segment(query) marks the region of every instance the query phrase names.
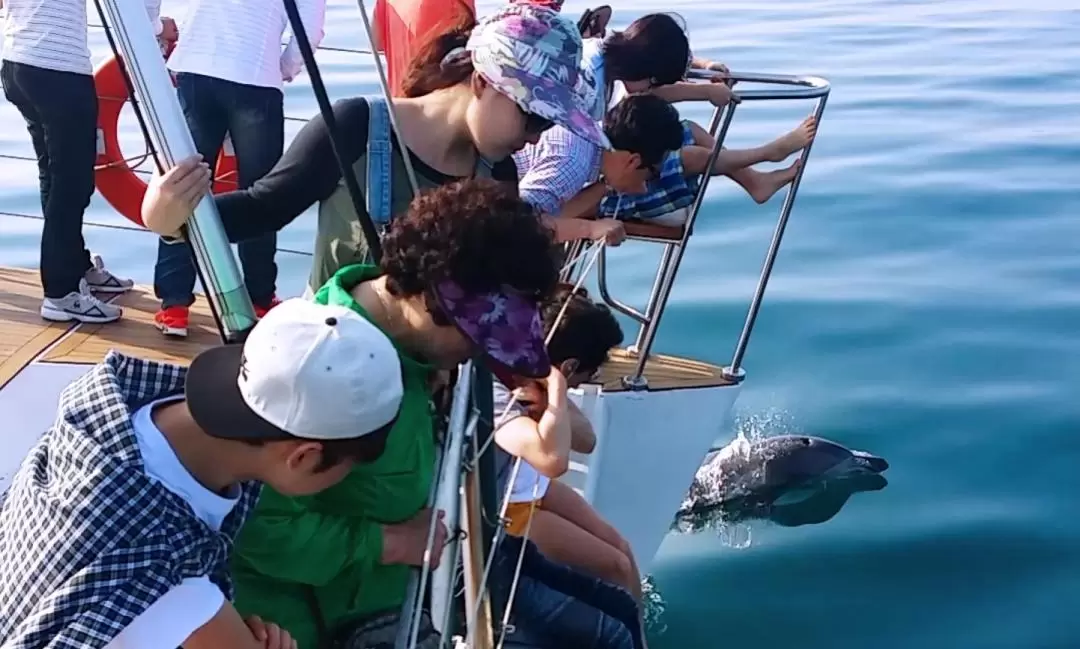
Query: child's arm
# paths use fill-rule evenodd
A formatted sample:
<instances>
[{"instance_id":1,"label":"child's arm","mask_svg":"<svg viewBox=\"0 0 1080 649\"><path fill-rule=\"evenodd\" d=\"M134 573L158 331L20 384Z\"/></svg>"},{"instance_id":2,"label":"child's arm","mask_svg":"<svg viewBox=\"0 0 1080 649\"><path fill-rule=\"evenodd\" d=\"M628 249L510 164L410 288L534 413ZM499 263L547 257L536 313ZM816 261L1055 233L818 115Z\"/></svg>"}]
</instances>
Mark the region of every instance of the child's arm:
<instances>
[{"instance_id":1,"label":"child's arm","mask_svg":"<svg viewBox=\"0 0 1080 649\"><path fill-rule=\"evenodd\" d=\"M607 188L603 182L596 182L587 186L566 202L558 214L558 218L578 218L595 215L603 198L606 194Z\"/></svg>"},{"instance_id":2,"label":"child's arm","mask_svg":"<svg viewBox=\"0 0 1080 649\"><path fill-rule=\"evenodd\" d=\"M734 98L731 88L722 82L702 83L681 81L671 84L654 88L649 92L671 103L690 101L707 101L718 107L731 103Z\"/></svg>"},{"instance_id":3,"label":"child's arm","mask_svg":"<svg viewBox=\"0 0 1080 649\"><path fill-rule=\"evenodd\" d=\"M595 448L596 442L596 437L591 422L575 403L568 401L571 432L571 449L576 452L586 454L591 454Z\"/></svg>"},{"instance_id":4,"label":"child's arm","mask_svg":"<svg viewBox=\"0 0 1080 649\"><path fill-rule=\"evenodd\" d=\"M568 407L566 379L554 367L546 381L546 394L532 394L525 398L544 407L538 417L530 416L522 403L520 408L513 406L504 421L496 423L495 441L505 451L526 461L540 473L551 478L556 478L564 474L569 468L569 454L571 447L571 420ZM500 384L495 384L495 418L502 416L510 397L510 392ZM542 386L529 386L524 392L537 392ZM546 395L546 406L542 403Z\"/></svg>"},{"instance_id":5,"label":"child's arm","mask_svg":"<svg viewBox=\"0 0 1080 649\"><path fill-rule=\"evenodd\" d=\"M296 643L286 630L282 629L275 624L265 622L255 615L244 621L231 603L225 602L214 616L196 630L182 642L183 649L217 649L221 647L227 647L239 649L295 649Z\"/></svg>"},{"instance_id":6,"label":"child's arm","mask_svg":"<svg viewBox=\"0 0 1080 649\"><path fill-rule=\"evenodd\" d=\"M625 239L625 229L621 222L611 219L589 219L584 217L595 215L607 189L604 183L598 182L586 187L564 204L558 216L547 215L543 217L548 226L553 229L555 243L586 239L591 240L604 239L607 244L617 246Z\"/></svg>"}]
</instances>

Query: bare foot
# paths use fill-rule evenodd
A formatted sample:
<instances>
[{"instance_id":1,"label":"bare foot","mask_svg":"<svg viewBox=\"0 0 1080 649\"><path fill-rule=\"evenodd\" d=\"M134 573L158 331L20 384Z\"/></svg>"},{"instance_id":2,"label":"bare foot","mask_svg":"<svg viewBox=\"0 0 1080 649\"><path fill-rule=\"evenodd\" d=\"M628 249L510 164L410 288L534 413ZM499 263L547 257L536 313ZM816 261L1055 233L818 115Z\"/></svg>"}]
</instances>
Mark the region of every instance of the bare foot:
<instances>
[{"instance_id":1,"label":"bare foot","mask_svg":"<svg viewBox=\"0 0 1080 649\"><path fill-rule=\"evenodd\" d=\"M816 119L812 114L795 129L767 145L768 149L768 155L767 160L773 162L781 162L797 151L806 147L815 138L817 126Z\"/></svg>"},{"instance_id":2,"label":"bare foot","mask_svg":"<svg viewBox=\"0 0 1080 649\"><path fill-rule=\"evenodd\" d=\"M759 172L755 170L751 186L746 189L755 202L762 204L770 200L775 193L793 181L803 162L800 158L787 167L768 172Z\"/></svg>"}]
</instances>

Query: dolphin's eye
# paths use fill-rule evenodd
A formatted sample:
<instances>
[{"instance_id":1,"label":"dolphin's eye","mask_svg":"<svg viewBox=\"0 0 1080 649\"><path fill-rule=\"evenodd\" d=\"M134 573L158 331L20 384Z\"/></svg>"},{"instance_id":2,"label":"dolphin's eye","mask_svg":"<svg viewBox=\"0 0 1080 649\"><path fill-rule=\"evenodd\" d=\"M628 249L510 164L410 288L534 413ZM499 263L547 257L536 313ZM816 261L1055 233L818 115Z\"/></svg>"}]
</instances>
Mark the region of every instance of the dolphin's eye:
<instances>
[{"instance_id":1,"label":"dolphin's eye","mask_svg":"<svg viewBox=\"0 0 1080 649\"><path fill-rule=\"evenodd\" d=\"M805 446L809 446L813 443L811 441L808 437L805 437L801 438L801 443Z\"/></svg>"}]
</instances>

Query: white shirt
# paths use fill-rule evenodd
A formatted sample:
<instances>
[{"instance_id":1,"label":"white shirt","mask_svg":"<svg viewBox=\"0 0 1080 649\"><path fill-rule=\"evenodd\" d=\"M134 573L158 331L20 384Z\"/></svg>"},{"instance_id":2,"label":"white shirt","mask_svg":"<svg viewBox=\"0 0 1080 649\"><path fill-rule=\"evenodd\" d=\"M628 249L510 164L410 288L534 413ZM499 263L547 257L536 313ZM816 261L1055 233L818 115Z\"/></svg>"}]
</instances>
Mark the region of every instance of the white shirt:
<instances>
[{"instance_id":1,"label":"white shirt","mask_svg":"<svg viewBox=\"0 0 1080 649\"><path fill-rule=\"evenodd\" d=\"M186 17L179 27L179 41L168 62L168 68L173 71L203 75L241 84L281 89L283 81L291 81L303 70L303 59L294 37L290 37L286 47L282 48L282 39L289 26L288 17L281 0L192 0ZM297 0L297 7L306 33L313 49L319 45L324 37L326 0Z\"/></svg>"},{"instance_id":2,"label":"white shirt","mask_svg":"<svg viewBox=\"0 0 1080 649\"><path fill-rule=\"evenodd\" d=\"M526 503L543 498L546 494L551 480L537 471L534 467L525 460L521 460L519 469L512 486L509 502L514 503Z\"/></svg>"},{"instance_id":3,"label":"white shirt","mask_svg":"<svg viewBox=\"0 0 1080 649\"><path fill-rule=\"evenodd\" d=\"M522 459L512 486L509 502L514 503L529 502L543 498L550 484L550 478L541 474L530 464ZM505 385L498 381L493 381L493 406L494 416L498 418L496 428L500 427L519 416L526 416L525 409L521 404L515 401L511 406L512 393ZM507 480L513 474L513 457L505 468Z\"/></svg>"},{"instance_id":4,"label":"white shirt","mask_svg":"<svg viewBox=\"0 0 1080 649\"><path fill-rule=\"evenodd\" d=\"M224 594L206 577L188 578L167 593L128 625L105 649L175 649L197 630L208 622L225 604ZM151 416L152 411L157 405L182 398L158 400L141 408L132 416L132 423L147 474L186 501L197 516L215 530L220 530L222 523L238 502L239 489L229 498L216 494L199 483L182 464L165 437L153 422Z\"/></svg>"},{"instance_id":5,"label":"white shirt","mask_svg":"<svg viewBox=\"0 0 1080 649\"><path fill-rule=\"evenodd\" d=\"M87 40L87 0L4 0L7 12L4 27L3 59L9 61L61 72L69 72L90 75L93 71ZM161 0L143 0L156 35L162 31L159 16Z\"/></svg>"}]
</instances>

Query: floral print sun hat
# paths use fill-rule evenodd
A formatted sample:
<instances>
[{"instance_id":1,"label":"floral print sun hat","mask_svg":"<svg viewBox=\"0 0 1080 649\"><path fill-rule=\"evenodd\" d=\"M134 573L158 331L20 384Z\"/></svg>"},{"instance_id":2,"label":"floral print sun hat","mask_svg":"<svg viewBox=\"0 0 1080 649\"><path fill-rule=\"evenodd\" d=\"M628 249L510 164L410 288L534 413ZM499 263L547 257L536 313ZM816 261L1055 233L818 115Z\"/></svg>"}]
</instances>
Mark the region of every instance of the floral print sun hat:
<instances>
[{"instance_id":1,"label":"floral print sun hat","mask_svg":"<svg viewBox=\"0 0 1080 649\"><path fill-rule=\"evenodd\" d=\"M547 119L604 148L610 148L610 142L590 113L596 94L595 84L588 70L582 70L582 39L576 26L560 14L547 7L526 3L513 3L481 21L473 30L466 47L470 53L474 67L496 90L513 100L524 112Z\"/></svg>"},{"instance_id":2,"label":"floral print sun hat","mask_svg":"<svg viewBox=\"0 0 1080 649\"><path fill-rule=\"evenodd\" d=\"M501 291L481 294L468 294L452 280L445 280L434 286L434 293L440 307L463 335L475 344L491 369L505 384L511 385L513 376L543 378L549 375L551 365L546 349L544 328L538 304L535 299L522 295L510 288Z\"/></svg>"}]
</instances>

